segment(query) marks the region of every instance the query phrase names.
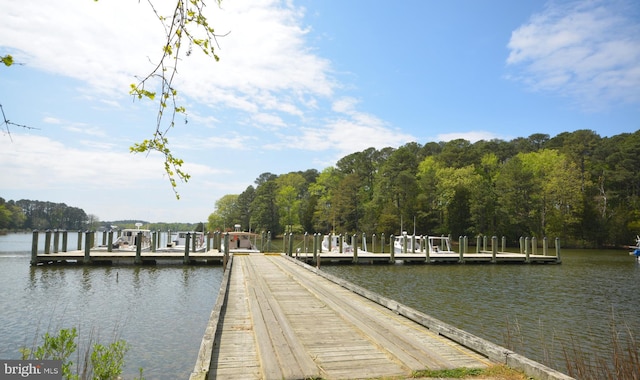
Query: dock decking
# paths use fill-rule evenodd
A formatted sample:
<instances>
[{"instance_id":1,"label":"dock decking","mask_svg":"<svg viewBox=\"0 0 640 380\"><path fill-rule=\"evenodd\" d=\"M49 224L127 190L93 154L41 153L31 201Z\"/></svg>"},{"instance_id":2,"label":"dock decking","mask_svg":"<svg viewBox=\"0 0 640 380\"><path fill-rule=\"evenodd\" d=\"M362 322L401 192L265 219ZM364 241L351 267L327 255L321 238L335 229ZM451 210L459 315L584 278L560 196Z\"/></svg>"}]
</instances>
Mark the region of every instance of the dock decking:
<instances>
[{"instance_id":1,"label":"dock decking","mask_svg":"<svg viewBox=\"0 0 640 380\"><path fill-rule=\"evenodd\" d=\"M335 379L351 379L390 376L409 376L413 371L427 369L466 368L482 368L496 362L524 363L528 360L516 354L402 305L332 276L285 255L234 254L226 271L216 305L211 316L191 379L301 379L312 378Z\"/></svg>"},{"instance_id":2,"label":"dock decking","mask_svg":"<svg viewBox=\"0 0 640 380\"><path fill-rule=\"evenodd\" d=\"M172 263L187 264L221 264L224 259L224 254L216 250L189 252L185 254L184 250L168 249L161 249L154 251L143 251L138 254L134 251L115 250L111 252L104 250L90 250L87 254L85 251L77 250L66 252L46 253L38 253L32 257L32 265L86 264L142 264Z\"/></svg>"}]
</instances>

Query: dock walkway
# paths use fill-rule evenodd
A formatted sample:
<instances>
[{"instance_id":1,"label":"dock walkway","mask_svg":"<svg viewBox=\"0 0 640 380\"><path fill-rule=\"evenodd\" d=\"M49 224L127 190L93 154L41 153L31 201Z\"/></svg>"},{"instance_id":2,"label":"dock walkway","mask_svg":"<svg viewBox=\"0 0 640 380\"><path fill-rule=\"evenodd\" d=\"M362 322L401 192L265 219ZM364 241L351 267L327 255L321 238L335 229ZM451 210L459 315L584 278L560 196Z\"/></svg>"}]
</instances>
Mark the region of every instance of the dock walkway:
<instances>
[{"instance_id":1,"label":"dock walkway","mask_svg":"<svg viewBox=\"0 0 640 380\"><path fill-rule=\"evenodd\" d=\"M227 302L222 319L222 329L216 334L209 378L234 379L302 379L308 378L343 379L406 375L412 371L430 368L486 367L490 361L476 353L444 338L426 328L311 272L291 261L279 256L252 255L234 256Z\"/></svg>"},{"instance_id":2,"label":"dock walkway","mask_svg":"<svg viewBox=\"0 0 640 380\"><path fill-rule=\"evenodd\" d=\"M352 379L391 376L408 376L415 370L457 368L483 368L514 353L438 321L425 315L336 278L284 255L234 254L225 276L217 304L212 314L191 379L302 379L311 378L334 379ZM456 336L457 340L451 339L447 336Z\"/></svg>"}]
</instances>

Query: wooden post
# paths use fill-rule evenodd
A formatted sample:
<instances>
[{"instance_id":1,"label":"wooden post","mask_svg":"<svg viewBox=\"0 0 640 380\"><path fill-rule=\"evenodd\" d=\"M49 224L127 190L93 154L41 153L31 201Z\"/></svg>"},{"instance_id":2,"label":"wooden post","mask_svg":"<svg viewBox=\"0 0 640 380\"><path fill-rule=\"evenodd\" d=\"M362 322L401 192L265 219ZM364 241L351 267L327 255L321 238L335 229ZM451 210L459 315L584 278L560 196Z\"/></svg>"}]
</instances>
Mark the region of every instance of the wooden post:
<instances>
[{"instance_id":1,"label":"wooden post","mask_svg":"<svg viewBox=\"0 0 640 380\"><path fill-rule=\"evenodd\" d=\"M294 247L293 238L293 234L294 233L290 232L289 237L289 256L293 256L293 245Z\"/></svg>"},{"instance_id":2,"label":"wooden post","mask_svg":"<svg viewBox=\"0 0 640 380\"><path fill-rule=\"evenodd\" d=\"M210 231L209 231L205 234L206 240L206 252L209 252L211 249L211 240Z\"/></svg>"},{"instance_id":3,"label":"wooden post","mask_svg":"<svg viewBox=\"0 0 640 380\"><path fill-rule=\"evenodd\" d=\"M356 264L358 263L358 255L357 238L357 234L353 234L352 240L353 256L353 263Z\"/></svg>"},{"instance_id":4,"label":"wooden post","mask_svg":"<svg viewBox=\"0 0 640 380\"><path fill-rule=\"evenodd\" d=\"M403 253L407 253L407 240L408 238L406 234L403 234L402 252Z\"/></svg>"},{"instance_id":5,"label":"wooden post","mask_svg":"<svg viewBox=\"0 0 640 380\"><path fill-rule=\"evenodd\" d=\"M530 249L529 246L529 237L526 237L524 241L525 241L525 255L526 257L525 262L529 262Z\"/></svg>"},{"instance_id":6,"label":"wooden post","mask_svg":"<svg viewBox=\"0 0 640 380\"><path fill-rule=\"evenodd\" d=\"M192 252L196 252L197 237L199 236L197 234L194 230L194 233L192 234L191 245L192 243L191 250Z\"/></svg>"},{"instance_id":7,"label":"wooden post","mask_svg":"<svg viewBox=\"0 0 640 380\"><path fill-rule=\"evenodd\" d=\"M468 253L468 236L465 235L463 238L464 246L464 253Z\"/></svg>"},{"instance_id":8,"label":"wooden post","mask_svg":"<svg viewBox=\"0 0 640 380\"><path fill-rule=\"evenodd\" d=\"M430 251L431 247L429 242L428 235L426 236L424 236L423 241L422 239L424 249L426 254L426 263L429 264L430 262Z\"/></svg>"},{"instance_id":9,"label":"wooden post","mask_svg":"<svg viewBox=\"0 0 640 380\"><path fill-rule=\"evenodd\" d=\"M189 258L190 247L191 237L191 233L189 232L187 232L185 238L185 246L183 262L185 265L190 263ZM195 240L195 236L194 239L192 240Z\"/></svg>"},{"instance_id":10,"label":"wooden post","mask_svg":"<svg viewBox=\"0 0 640 380\"><path fill-rule=\"evenodd\" d=\"M90 264L91 262L90 252L91 244L90 245L91 239L91 231L86 230L85 234L85 238L84 253L83 263L86 264Z\"/></svg>"},{"instance_id":11,"label":"wooden post","mask_svg":"<svg viewBox=\"0 0 640 380\"><path fill-rule=\"evenodd\" d=\"M51 235L51 231L50 230L46 230L45 233L45 240L44 253L46 254L50 254Z\"/></svg>"},{"instance_id":12,"label":"wooden post","mask_svg":"<svg viewBox=\"0 0 640 380\"><path fill-rule=\"evenodd\" d=\"M109 230L108 234L107 245L107 250L108 252L112 252L113 246L113 230Z\"/></svg>"},{"instance_id":13,"label":"wooden post","mask_svg":"<svg viewBox=\"0 0 640 380\"><path fill-rule=\"evenodd\" d=\"M491 245L492 249L492 263L496 263L497 249L498 251L497 242L497 236L492 236L492 241Z\"/></svg>"},{"instance_id":14,"label":"wooden post","mask_svg":"<svg viewBox=\"0 0 640 380\"><path fill-rule=\"evenodd\" d=\"M229 237L229 233L225 231L224 236L224 244L223 263L223 271L226 271L230 251L229 250L229 243L230 245Z\"/></svg>"},{"instance_id":15,"label":"wooden post","mask_svg":"<svg viewBox=\"0 0 640 380\"><path fill-rule=\"evenodd\" d=\"M157 231L153 231L152 233L152 237L151 250L152 252L156 252L156 247L157 241L158 236Z\"/></svg>"},{"instance_id":16,"label":"wooden post","mask_svg":"<svg viewBox=\"0 0 640 380\"><path fill-rule=\"evenodd\" d=\"M318 233L314 233L313 236L313 242L312 240L313 245L312 247L313 261L316 262L318 257L317 256L317 237Z\"/></svg>"},{"instance_id":17,"label":"wooden post","mask_svg":"<svg viewBox=\"0 0 640 380\"><path fill-rule=\"evenodd\" d=\"M53 233L53 253L58 253L59 249L59 233L58 229L55 229Z\"/></svg>"},{"instance_id":18,"label":"wooden post","mask_svg":"<svg viewBox=\"0 0 640 380\"><path fill-rule=\"evenodd\" d=\"M303 248L305 255L305 259L306 257L307 250L308 236L308 232L305 232L303 240Z\"/></svg>"},{"instance_id":19,"label":"wooden post","mask_svg":"<svg viewBox=\"0 0 640 380\"><path fill-rule=\"evenodd\" d=\"M339 250L337 251L340 253L344 253L344 236L343 234L339 234L338 237Z\"/></svg>"},{"instance_id":20,"label":"wooden post","mask_svg":"<svg viewBox=\"0 0 640 380\"><path fill-rule=\"evenodd\" d=\"M363 231L362 236L362 250L365 252L369 251L367 249L367 247L366 235Z\"/></svg>"},{"instance_id":21,"label":"wooden post","mask_svg":"<svg viewBox=\"0 0 640 380\"><path fill-rule=\"evenodd\" d=\"M372 252L375 253L376 251L376 234L374 234L376 233L372 234Z\"/></svg>"},{"instance_id":22,"label":"wooden post","mask_svg":"<svg viewBox=\"0 0 640 380\"><path fill-rule=\"evenodd\" d=\"M78 233L77 245L77 249L78 251L82 250L82 237L83 235L81 230L79 230Z\"/></svg>"},{"instance_id":23,"label":"wooden post","mask_svg":"<svg viewBox=\"0 0 640 380\"><path fill-rule=\"evenodd\" d=\"M488 238L485 234L483 237L483 250L486 251L487 251Z\"/></svg>"},{"instance_id":24,"label":"wooden post","mask_svg":"<svg viewBox=\"0 0 640 380\"><path fill-rule=\"evenodd\" d=\"M555 244L557 263L561 263L560 246L560 239L558 238L555 239Z\"/></svg>"},{"instance_id":25,"label":"wooden post","mask_svg":"<svg viewBox=\"0 0 640 380\"><path fill-rule=\"evenodd\" d=\"M106 244L107 236L107 232L108 231L104 230L102 232L102 244L104 245Z\"/></svg>"},{"instance_id":26,"label":"wooden post","mask_svg":"<svg viewBox=\"0 0 640 380\"><path fill-rule=\"evenodd\" d=\"M481 249L481 241L482 237L479 235L477 235L476 244L476 253L480 253ZM485 249L486 251L486 247L485 245ZM485 240L486 242L486 239Z\"/></svg>"},{"instance_id":27,"label":"wooden post","mask_svg":"<svg viewBox=\"0 0 640 380\"><path fill-rule=\"evenodd\" d=\"M385 247L385 237L384 233L381 233L381 253L385 254L384 253Z\"/></svg>"},{"instance_id":28,"label":"wooden post","mask_svg":"<svg viewBox=\"0 0 640 380\"><path fill-rule=\"evenodd\" d=\"M63 230L62 233L62 252L67 252L68 242L68 232L65 230Z\"/></svg>"},{"instance_id":29,"label":"wooden post","mask_svg":"<svg viewBox=\"0 0 640 380\"><path fill-rule=\"evenodd\" d=\"M267 233L267 252L271 252L271 233L269 230Z\"/></svg>"},{"instance_id":30,"label":"wooden post","mask_svg":"<svg viewBox=\"0 0 640 380\"><path fill-rule=\"evenodd\" d=\"M502 252L506 252L506 237L504 236L503 235L501 241L502 245L501 245L502 247Z\"/></svg>"},{"instance_id":31,"label":"wooden post","mask_svg":"<svg viewBox=\"0 0 640 380\"><path fill-rule=\"evenodd\" d=\"M464 262L464 245L463 238L460 234L459 239L459 262L462 263Z\"/></svg>"},{"instance_id":32,"label":"wooden post","mask_svg":"<svg viewBox=\"0 0 640 380\"><path fill-rule=\"evenodd\" d=\"M531 254L536 255L537 253L537 239L535 236L531 238L531 245L532 251L531 249Z\"/></svg>"},{"instance_id":33,"label":"wooden post","mask_svg":"<svg viewBox=\"0 0 640 380\"><path fill-rule=\"evenodd\" d=\"M390 253L394 253L395 255L394 239L394 235L392 234L390 234L389 239L390 239L389 243L390 247Z\"/></svg>"},{"instance_id":34,"label":"wooden post","mask_svg":"<svg viewBox=\"0 0 640 380\"><path fill-rule=\"evenodd\" d=\"M519 239L519 243L520 253L523 254L524 254L525 249L524 248L524 237L521 236Z\"/></svg>"},{"instance_id":35,"label":"wooden post","mask_svg":"<svg viewBox=\"0 0 640 380\"><path fill-rule=\"evenodd\" d=\"M543 255L546 256L547 256L548 252L548 240L546 236L543 239Z\"/></svg>"},{"instance_id":36,"label":"wooden post","mask_svg":"<svg viewBox=\"0 0 640 380\"><path fill-rule=\"evenodd\" d=\"M391 246L390 253L390 257L389 262L392 264L396 263L395 262L395 250L393 246ZM390 235L391 241L392 243L393 241L393 235ZM383 237L383 245L384 243L384 235ZM384 250L384 244L383 246L383 252Z\"/></svg>"},{"instance_id":37,"label":"wooden post","mask_svg":"<svg viewBox=\"0 0 640 380\"><path fill-rule=\"evenodd\" d=\"M38 230L33 230L32 235L32 243L31 258L31 262L30 260L31 265L37 265L38 241L38 237L39 233Z\"/></svg>"}]
</instances>

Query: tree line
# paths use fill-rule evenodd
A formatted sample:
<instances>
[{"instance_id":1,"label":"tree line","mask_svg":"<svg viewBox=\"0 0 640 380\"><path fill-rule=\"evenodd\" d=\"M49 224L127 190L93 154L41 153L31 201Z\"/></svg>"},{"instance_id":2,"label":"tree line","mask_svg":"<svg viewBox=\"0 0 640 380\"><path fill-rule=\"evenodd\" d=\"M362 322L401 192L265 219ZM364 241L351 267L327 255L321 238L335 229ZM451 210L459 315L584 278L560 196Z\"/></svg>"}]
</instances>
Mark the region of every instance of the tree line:
<instances>
[{"instance_id":1,"label":"tree line","mask_svg":"<svg viewBox=\"0 0 640 380\"><path fill-rule=\"evenodd\" d=\"M508 141L497 139L472 142L462 139L445 142L409 143L398 148L368 149L342 157L335 165L319 171L313 169L283 174L263 173L240 194L225 195L217 201L208 222L210 230L231 230L235 224L254 231L269 231L273 234L315 232L399 234L402 230L419 234L486 235L505 236L513 242L521 236L560 237L565 245L580 247L620 246L631 243L640 230L640 131L605 138L590 130L578 130L553 136L538 133Z\"/></svg>"},{"instance_id":2,"label":"tree line","mask_svg":"<svg viewBox=\"0 0 640 380\"><path fill-rule=\"evenodd\" d=\"M30 200L23 199L18 201L11 200L7 201L0 197L0 230L43 229L56 229L79 230L85 228L88 222L94 216L88 216L83 209L69 206L63 203L57 203L44 201Z\"/></svg>"},{"instance_id":3,"label":"tree line","mask_svg":"<svg viewBox=\"0 0 640 380\"><path fill-rule=\"evenodd\" d=\"M57 203L45 201L31 200L7 201L0 196L0 230L43 230L50 229L73 230L83 230L87 229L92 231L113 229L137 228L136 224L141 223L144 229L164 231L204 231L204 223L168 223L164 222L152 223L146 221L134 220L100 221L97 216L85 213L83 209L66 205L65 203Z\"/></svg>"}]
</instances>

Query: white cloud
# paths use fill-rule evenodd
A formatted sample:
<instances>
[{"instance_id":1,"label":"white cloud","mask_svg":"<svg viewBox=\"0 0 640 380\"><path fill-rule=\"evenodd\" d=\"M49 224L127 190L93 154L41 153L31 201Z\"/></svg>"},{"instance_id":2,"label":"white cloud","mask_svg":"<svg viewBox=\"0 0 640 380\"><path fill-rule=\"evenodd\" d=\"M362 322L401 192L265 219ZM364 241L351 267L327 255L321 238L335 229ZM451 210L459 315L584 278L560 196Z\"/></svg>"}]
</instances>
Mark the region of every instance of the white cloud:
<instances>
[{"instance_id":1,"label":"white cloud","mask_svg":"<svg viewBox=\"0 0 640 380\"><path fill-rule=\"evenodd\" d=\"M514 79L522 82L535 91L551 92L572 98L576 102L586 108L606 108L617 102L640 104L640 26L632 18L631 12L638 13L635 2L593 0L595 1L575 1L561 4L553 2L548 4L542 12L532 16L528 22L514 31L508 44L510 52L506 62L513 71L509 76Z\"/></svg>"},{"instance_id":2,"label":"white cloud","mask_svg":"<svg viewBox=\"0 0 640 380\"><path fill-rule=\"evenodd\" d=\"M358 103L357 99L346 97L336 100L331 109L342 114L328 122L321 128L301 128L302 135L300 145L316 151L329 150L334 150L340 155L345 155L372 147L380 149L385 147L402 145L410 141L416 141L413 136L391 129L387 123L373 115L357 111L355 107Z\"/></svg>"}]
</instances>

